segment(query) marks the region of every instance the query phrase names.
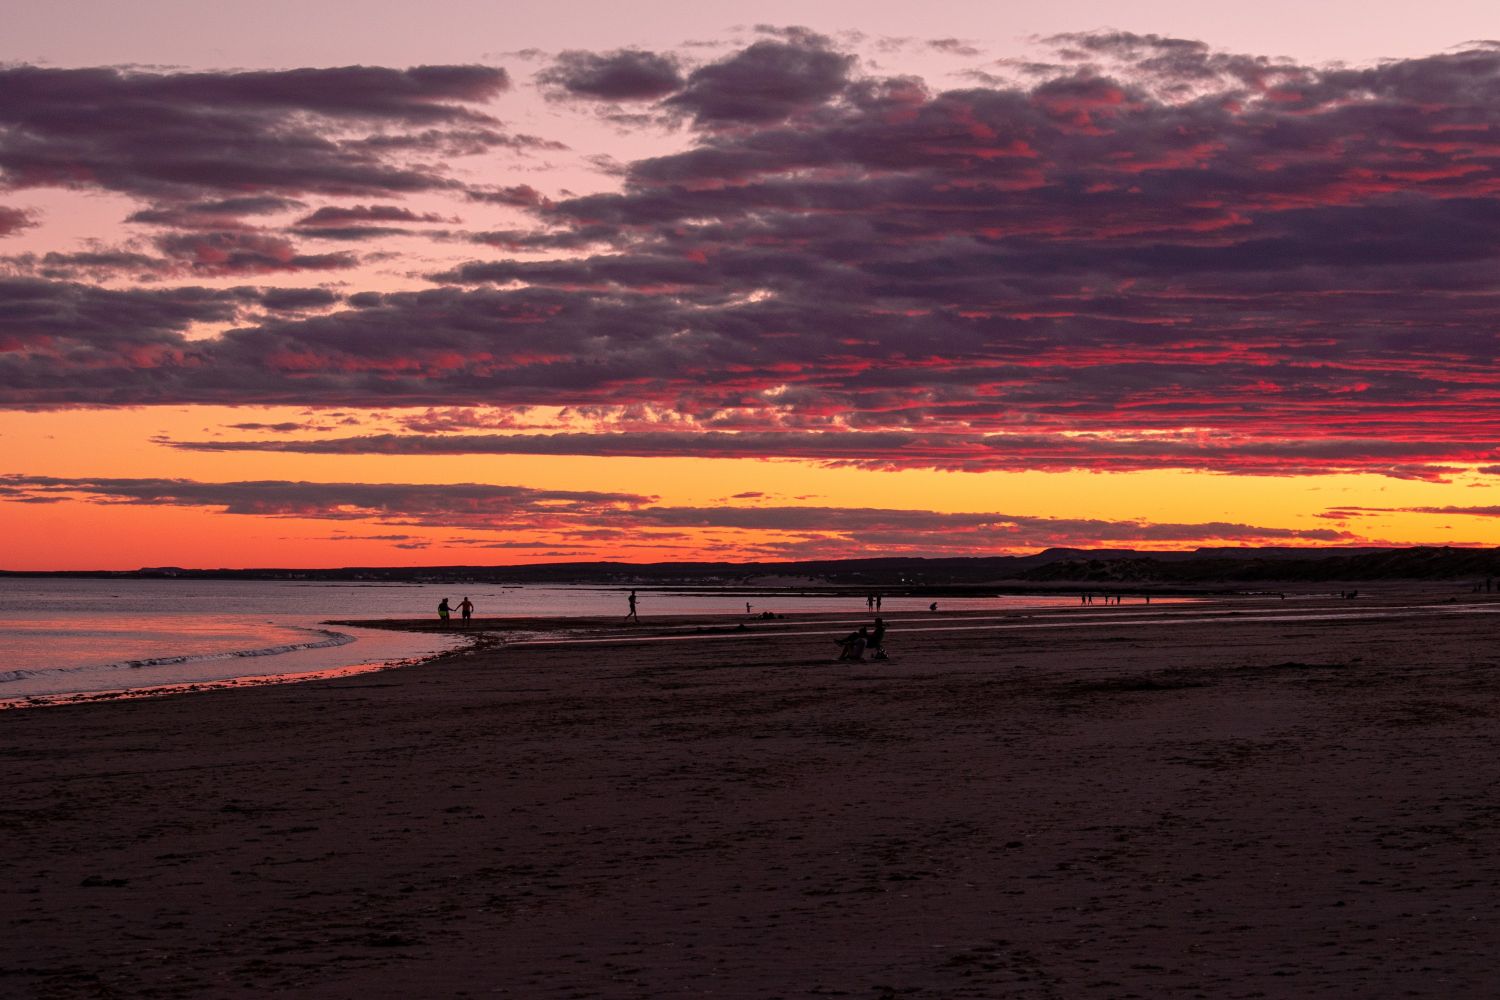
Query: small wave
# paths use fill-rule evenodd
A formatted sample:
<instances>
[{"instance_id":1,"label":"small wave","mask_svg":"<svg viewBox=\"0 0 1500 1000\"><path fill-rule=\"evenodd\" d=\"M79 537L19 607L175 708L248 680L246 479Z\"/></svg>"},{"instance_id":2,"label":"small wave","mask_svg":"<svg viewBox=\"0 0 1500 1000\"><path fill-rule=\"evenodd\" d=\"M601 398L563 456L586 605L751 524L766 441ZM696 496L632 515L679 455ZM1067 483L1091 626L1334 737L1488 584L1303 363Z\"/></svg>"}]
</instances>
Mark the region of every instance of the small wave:
<instances>
[{"instance_id":1,"label":"small wave","mask_svg":"<svg viewBox=\"0 0 1500 1000\"><path fill-rule=\"evenodd\" d=\"M277 655L301 650L336 647L355 642L354 636L327 629L307 629L323 638L306 642L290 643L248 650L236 650L219 653L179 655L127 660L104 664L57 668L23 669L0 671L0 683L15 681L35 677L100 672L158 666Z\"/></svg>"}]
</instances>

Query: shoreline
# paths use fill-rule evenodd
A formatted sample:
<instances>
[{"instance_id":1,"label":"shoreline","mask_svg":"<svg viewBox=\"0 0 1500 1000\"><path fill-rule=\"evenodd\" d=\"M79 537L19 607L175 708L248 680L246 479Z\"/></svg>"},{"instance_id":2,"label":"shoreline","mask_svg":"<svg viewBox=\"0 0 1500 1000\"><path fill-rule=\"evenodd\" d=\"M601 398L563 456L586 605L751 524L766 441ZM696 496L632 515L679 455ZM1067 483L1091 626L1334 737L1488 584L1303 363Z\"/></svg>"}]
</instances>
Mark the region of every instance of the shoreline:
<instances>
[{"instance_id":1,"label":"shoreline","mask_svg":"<svg viewBox=\"0 0 1500 1000\"><path fill-rule=\"evenodd\" d=\"M441 635L469 641L465 646L423 655L368 661L306 671L275 672L138 687L0 697L0 712L86 703L158 698L216 690L307 683L423 665L496 647L582 646L725 639L778 639L804 637L816 641L836 637L873 620L876 614L854 612L813 611L776 614L770 617L732 613L648 615L629 625L618 616L496 616L475 618L467 627L455 619L446 625L433 618L330 619L318 621L318 631L328 626ZM880 614L894 630L970 632L1045 630L1066 627L1136 627L1177 621L1185 611L1208 616L1200 622L1233 624L1248 603L1259 600L1283 611L1284 618L1263 612L1268 620L1308 620L1307 616L1289 610L1282 595L1275 591L1216 599L1211 596L1121 605L1064 605L1002 609L964 609L937 613L901 611ZM1450 594L1445 602L1429 598L1423 605L1432 613L1500 613L1500 605L1491 606L1473 595ZM1352 619L1390 615L1391 607L1376 593L1358 605L1336 604L1328 619ZM1324 594L1294 594L1293 609L1306 600L1328 600Z\"/></svg>"},{"instance_id":2,"label":"shoreline","mask_svg":"<svg viewBox=\"0 0 1500 1000\"><path fill-rule=\"evenodd\" d=\"M428 656L411 657L387 661L381 660L295 673L274 673L157 685L146 687L22 696L0 699L0 712L70 705L165 698L177 695L212 691L261 687L269 685L298 684L422 666L483 647L479 644L438 652Z\"/></svg>"},{"instance_id":3,"label":"shoreline","mask_svg":"<svg viewBox=\"0 0 1500 1000\"><path fill-rule=\"evenodd\" d=\"M40 619L13 611L16 628L0 646L0 704L11 707L52 701L118 697L123 691L149 697L211 685L239 684L336 676L340 669L428 656L464 633L456 621L446 631L433 619L383 619L387 614L410 615L413 602L403 587L401 598L353 599L324 584L308 584L309 591L277 584L268 588L203 586L187 581L158 581L137 591L117 587L20 591L21 608L47 594ZM536 639L578 627L569 616L595 616L606 626L615 608L613 601L575 600L573 589L542 588L516 594L481 593L480 598L490 612L505 610L504 618L477 621L475 626L500 630L509 638L522 638L513 630L527 627ZM721 593L718 600L647 597L659 614L737 629L742 621L731 597ZM848 598L791 599L759 603L795 607L792 617L853 610L858 601ZM229 644L176 642L203 624L246 634ZM349 639L329 632L330 622L349 623L360 644L329 656L309 651ZM136 641L129 624L119 630L118 642L111 645L109 631L118 622L130 623L132 610L143 615L142 637L155 632L152 642ZM1063 607L1065 599L1011 598L967 602L967 606L1047 603ZM46 617L54 606L72 606L76 600L83 615ZM154 595L173 613L157 615L150 596ZM92 633L88 612L98 611L101 631ZM592 594L616 595L616 588L589 588ZM759 629L764 623L758 614L749 625ZM318 618L305 614L306 608L324 611ZM946 605L965 606L965 601L955 599ZM285 633L298 639L271 638Z\"/></svg>"},{"instance_id":4,"label":"shoreline","mask_svg":"<svg viewBox=\"0 0 1500 1000\"><path fill-rule=\"evenodd\" d=\"M1491 738L1500 719L1500 665L1486 603L1433 587L1347 601L1298 601L1312 616L1272 618L1281 602L1233 603L1185 624L960 632L891 628L889 661L840 664L813 630L741 641L512 645L452 652L435 664L318 681L0 713L0 756L14 764L1 824L15 846L0 859L0 983L22 995L57 997L291 994L311 998L477 994L643 998L667 995L981 997L1342 995L1377 998L1485 995L1492 980L1500 767Z\"/></svg>"}]
</instances>

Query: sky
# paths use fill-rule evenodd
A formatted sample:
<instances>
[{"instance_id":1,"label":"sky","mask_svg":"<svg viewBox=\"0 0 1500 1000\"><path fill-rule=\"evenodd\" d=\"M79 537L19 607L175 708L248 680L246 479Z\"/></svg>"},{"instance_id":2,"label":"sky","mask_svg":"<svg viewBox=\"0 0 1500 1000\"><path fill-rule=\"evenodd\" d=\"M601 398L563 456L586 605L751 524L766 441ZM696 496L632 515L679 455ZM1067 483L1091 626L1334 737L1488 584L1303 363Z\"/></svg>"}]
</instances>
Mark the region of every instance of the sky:
<instances>
[{"instance_id":1,"label":"sky","mask_svg":"<svg viewBox=\"0 0 1500 1000\"><path fill-rule=\"evenodd\" d=\"M1500 17L1480 3L1110 3L873 5L846 3L317 4L23 3L8 9L0 60L0 569L501 564L1023 554L1047 547L1500 545L1500 390L1495 363L1500 302L1500 41Z\"/></svg>"}]
</instances>

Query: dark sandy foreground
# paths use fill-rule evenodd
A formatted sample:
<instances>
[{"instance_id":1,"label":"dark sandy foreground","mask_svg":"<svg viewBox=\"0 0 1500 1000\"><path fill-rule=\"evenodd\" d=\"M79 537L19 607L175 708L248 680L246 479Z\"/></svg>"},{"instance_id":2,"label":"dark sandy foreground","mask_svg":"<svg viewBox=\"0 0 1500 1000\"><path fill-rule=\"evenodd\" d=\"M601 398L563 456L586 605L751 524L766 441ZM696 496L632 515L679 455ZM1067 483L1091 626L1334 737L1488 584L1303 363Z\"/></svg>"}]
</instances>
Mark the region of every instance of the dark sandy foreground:
<instances>
[{"instance_id":1,"label":"dark sandy foreground","mask_svg":"<svg viewBox=\"0 0 1500 1000\"><path fill-rule=\"evenodd\" d=\"M0 996L43 997L229 996L276 992L298 997L1307 997L1496 996L1500 862L1500 616L1436 610L1324 621L1253 621L1254 614L1190 625L1124 626L1142 607L1115 608L1121 627L918 633L896 622L888 664L835 664L827 637L741 638L644 645L503 648L400 670L332 681L0 713L6 795L0 806ZM1241 610L1377 612L1381 599L1236 604ZM1434 587L1428 600L1487 598ZM1083 620L1067 610L1028 623Z\"/></svg>"}]
</instances>

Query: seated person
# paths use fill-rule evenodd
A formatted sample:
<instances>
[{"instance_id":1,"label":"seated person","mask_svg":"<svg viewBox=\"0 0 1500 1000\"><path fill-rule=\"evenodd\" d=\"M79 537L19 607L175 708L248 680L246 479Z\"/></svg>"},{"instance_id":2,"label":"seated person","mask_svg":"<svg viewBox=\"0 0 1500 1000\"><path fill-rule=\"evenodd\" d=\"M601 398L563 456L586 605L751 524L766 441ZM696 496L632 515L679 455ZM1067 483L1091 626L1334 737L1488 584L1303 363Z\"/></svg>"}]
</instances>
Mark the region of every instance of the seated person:
<instances>
[{"instance_id":1,"label":"seated person","mask_svg":"<svg viewBox=\"0 0 1500 1000\"><path fill-rule=\"evenodd\" d=\"M864 651L868 645L869 637L867 627L861 626L858 630L841 640L836 640L842 647L838 660L864 660Z\"/></svg>"}]
</instances>

